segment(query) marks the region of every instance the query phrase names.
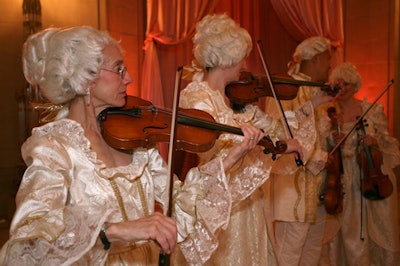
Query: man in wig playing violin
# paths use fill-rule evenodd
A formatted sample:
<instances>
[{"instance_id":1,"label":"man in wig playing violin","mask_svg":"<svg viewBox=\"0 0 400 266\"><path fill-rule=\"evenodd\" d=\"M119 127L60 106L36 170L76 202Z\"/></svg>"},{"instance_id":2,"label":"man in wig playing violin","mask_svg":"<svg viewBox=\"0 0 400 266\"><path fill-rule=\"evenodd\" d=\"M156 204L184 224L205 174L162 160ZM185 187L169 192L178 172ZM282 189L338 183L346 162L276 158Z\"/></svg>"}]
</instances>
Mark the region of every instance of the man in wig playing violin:
<instances>
[{"instance_id":1,"label":"man in wig playing violin","mask_svg":"<svg viewBox=\"0 0 400 266\"><path fill-rule=\"evenodd\" d=\"M328 120L322 121L324 106L315 107L314 123L317 130L315 134L316 140L311 148L303 167L298 167L294 164L292 156L286 155L280 157L273 167L271 180L264 187L268 196L266 203L266 215L272 223L267 225L273 232L271 234L279 264L287 266L308 265L317 265L322 246L326 212L320 201L320 196L325 178L325 166L328 159L328 154L326 148L326 136L329 132ZM296 80L302 81L317 82L323 84L328 81L331 59L331 44L329 39L319 36L315 36L304 40L296 47L292 60L288 65L288 74ZM296 99L281 102L285 114L289 114L321 91L321 87L313 86L300 86ZM275 114L275 117L279 117L275 103L268 99L266 113Z\"/></svg>"}]
</instances>

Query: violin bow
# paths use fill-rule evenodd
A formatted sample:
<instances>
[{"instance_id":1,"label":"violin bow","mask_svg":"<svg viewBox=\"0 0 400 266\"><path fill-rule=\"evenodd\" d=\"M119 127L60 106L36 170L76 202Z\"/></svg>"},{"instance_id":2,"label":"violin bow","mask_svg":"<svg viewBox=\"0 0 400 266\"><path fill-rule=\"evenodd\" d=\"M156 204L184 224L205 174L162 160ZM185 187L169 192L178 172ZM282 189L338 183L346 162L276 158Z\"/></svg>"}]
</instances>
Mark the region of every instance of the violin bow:
<instances>
[{"instance_id":1,"label":"violin bow","mask_svg":"<svg viewBox=\"0 0 400 266\"><path fill-rule=\"evenodd\" d=\"M265 59L264 58L264 54L261 47L261 40L257 40L257 46L261 61L269 84L274 98L277 105L285 131L287 137L293 139L293 135L290 128L287 120L281 103L277 96L267 64ZM301 159L299 152L295 157L295 161L297 166L303 166L304 164Z\"/></svg>"},{"instance_id":2,"label":"violin bow","mask_svg":"<svg viewBox=\"0 0 400 266\"><path fill-rule=\"evenodd\" d=\"M387 91L394 82L393 78L392 80L390 80L386 87L383 89L371 104L356 121L353 126L343 138L341 139L340 140L331 151L328 155L332 155L335 151L335 150L339 148L342 144L354 130L358 125L364 118L366 115L372 108L383 95Z\"/></svg>"},{"instance_id":3,"label":"violin bow","mask_svg":"<svg viewBox=\"0 0 400 266\"><path fill-rule=\"evenodd\" d=\"M181 82L182 74L183 67L178 67L176 74L174 93L172 114L171 127L168 155L168 171L169 175L168 190L168 203L166 213L167 217L171 217L172 213L172 205L173 189L175 165L175 154L176 138L179 103L179 91ZM160 253L159 258L159 266L170 266L170 256L164 253Z\"/></svg>"}]
</instances>

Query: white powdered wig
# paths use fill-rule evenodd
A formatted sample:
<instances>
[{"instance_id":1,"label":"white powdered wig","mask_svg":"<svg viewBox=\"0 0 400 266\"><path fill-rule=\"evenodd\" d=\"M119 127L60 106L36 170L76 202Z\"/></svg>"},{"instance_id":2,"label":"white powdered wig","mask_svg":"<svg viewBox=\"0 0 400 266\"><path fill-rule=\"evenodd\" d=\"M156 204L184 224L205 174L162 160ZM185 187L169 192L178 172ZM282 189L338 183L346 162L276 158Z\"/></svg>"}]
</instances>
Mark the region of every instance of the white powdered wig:
<instances>
[{"instance_id":1,"label":"white powdered wig","mask_svg":"<svg viewBox=\"0 0 400 266\"><path fill-rule=\"evenodd\" d=\"M248 56L252 48L252 41L248 31L241 27L232 19L225 14L206 15L197 25L196 28L197 32L193 38L194 48L194 55L199 64L205 69L208 70L217 67L229 67L235 65Z\"/></svg>"},{"instance_id":2,"label":"white powdered wig","mask_svg":"<svg viewBox=\"0 0 400 266\"><path fill-rule=\"evenodd\" d=\"M106 33L87 26L64 29L50 28L30 36L25 43L23 49L23 69L25 77L30 84L34 85L38 85L42 96L52 103L59 104L67 103L78 95L86 95L89 83L97 78L102 64L104 60L103 55L103 49L110 44L117 42Z\"/></svg>"},{"instance_id":3,"label":"white powdered wig","mask_svg":"<svg viewBox=\"0 0 400 266\"><path fill-rule=\"evenodd\" d=\"M333 69L330 75L329 80L332 85L340 80L342 80L346 83L352 84L355 85L354 92L358 91L362 84L362 79L355 65L354 65L350 63L346 62L338 65Z\"/></svg>"},{"instance_id":4,"label":"white powdered wig","mask_svg":"<svg viewBox=\"0 0 400 266\"><path fill-rule=\"evenodd\" d=\"M288 75L297 74L300 70L300 65L303 60L308 60L312 59L315 55L319 54L331 49L331 44L330 40L324 37L320 36L311 37L306 39L297 46L295 51L292 57L292 61L288 62Z\"/></svg>"}]
</instances>

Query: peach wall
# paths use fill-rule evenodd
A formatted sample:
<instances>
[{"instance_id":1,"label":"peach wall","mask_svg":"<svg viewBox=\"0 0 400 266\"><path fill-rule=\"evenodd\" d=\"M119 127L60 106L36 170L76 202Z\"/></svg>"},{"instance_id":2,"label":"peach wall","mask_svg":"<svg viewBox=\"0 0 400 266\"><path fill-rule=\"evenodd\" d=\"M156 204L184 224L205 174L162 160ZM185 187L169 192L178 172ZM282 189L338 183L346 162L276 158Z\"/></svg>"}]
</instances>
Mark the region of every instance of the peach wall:
<instances>
[{"instance_id":1,"label":"peach wall","mask_svg":"<svg viewBox=\"0 0 400 266\"><path fill-rule=\"evenodd\" d=\"M129 95L140 95L139 90L141 82L141 77L142 65L144 53L142 48L145 34L145 1L117 0L107 0L107 29L114 38L121 41L121 45L125 52L125 62L129 72L133 80L132 84L129 85L127 90Z\"/></svg>"},{"instance_id":2,"label":"peach wall","mask_svg":"<svg viewBox=\"0 0 400 266\"><path fill-rule=\"evenodd\" d=\"M377 96L386 86L390 80L394 78L394 1L356 0L344 0L345 49L345 60L356 65L363 79L363 84L360 90L356 95L357 98L362 99L366 96L369 101L373 101ZM392 86L387 93L380 98L379 103L383 104L386 113L390 122L390 130L393 134L394 110L394 101L393 99L395 86Z\"/></svg>"}]
</instances>

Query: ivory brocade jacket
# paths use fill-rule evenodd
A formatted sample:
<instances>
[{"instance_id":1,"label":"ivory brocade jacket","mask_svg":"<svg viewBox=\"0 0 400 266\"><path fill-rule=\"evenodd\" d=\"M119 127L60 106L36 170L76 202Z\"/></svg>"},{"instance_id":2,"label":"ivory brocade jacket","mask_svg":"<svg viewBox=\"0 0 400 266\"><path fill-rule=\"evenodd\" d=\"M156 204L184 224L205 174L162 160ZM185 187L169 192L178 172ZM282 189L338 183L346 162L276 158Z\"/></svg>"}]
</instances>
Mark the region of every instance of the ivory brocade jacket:
<instances>
[{"instance_id":1,"label":"ivory brocade jacket","mask_svg":"<svg viewBox=\"0 0 400 266\"><path fill-rule=\"evenodd\" d=\"M234 192L241 201L236 201L232 206L230 220L214 236L215 246L212 246L212 254L202 258L203 265L269 265L274 264L275 257L269 241L264 213L264 196L261 187L244 194L238 190ZM212 115L216 122L236 127L246 123L250 123L264 131L274 142L284 135L282 127L278 121L262 111L255 105L246 105L244 112L236 113L226 105L224 98L219 91L212 90L206 81L194 80L181 92L180 101L180 107L199 109ZM231 170L229 183L232 184L238 180L244 180L260 178L260 186L269 178L271 169L274 163L270 155L263 153L263 147L259 146L245 155ZM315 139L314 116L312 104L308 102L295 111L289 114L289 123L293 129L294 136L298 138L303 148L305 162L313 146ZM222 158L227 155L231 146L242 138L240 136L226 133L220 135L212 149L206 152L198 154L201 162L205 164L216 158ZM181 256L175 256L175 265L186 265Z\"/></svg>"}]
</instances>

